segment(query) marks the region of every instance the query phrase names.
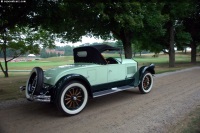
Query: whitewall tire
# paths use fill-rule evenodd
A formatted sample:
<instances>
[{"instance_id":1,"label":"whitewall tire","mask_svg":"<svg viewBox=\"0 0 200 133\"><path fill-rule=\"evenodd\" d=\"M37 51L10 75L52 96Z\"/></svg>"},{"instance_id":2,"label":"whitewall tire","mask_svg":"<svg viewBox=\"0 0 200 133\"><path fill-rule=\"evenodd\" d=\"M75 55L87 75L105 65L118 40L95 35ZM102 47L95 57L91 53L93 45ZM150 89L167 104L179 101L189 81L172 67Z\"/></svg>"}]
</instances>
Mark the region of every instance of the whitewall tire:
<instances>
[{"instance_id":1,"label":"whitewall tire","mask_svg":"<svg viewBox=\"0 0 200 133\"><path fill-rule=\"evenodd\" d=\"M75 115L81 112L85 107L87 103L88 99L88 93L86 87L82 84L79 82L75 81L68 84L62 88L57 98L57 105L59 109L60 110L66 114L69 115Z\"/></svg>"},{"instance_id":2,"label":"whitewall tire","mask_svg":"<svg viewBox=\"0 0 200 133\"><path fill-rule=\"evenodd\" d=\"M149 93L151 91L153 84L153 77L151 73L147 71L143 74L142 79L138 87L139 87L140 92L143 94Z\"/></svg>"}]
</instances>

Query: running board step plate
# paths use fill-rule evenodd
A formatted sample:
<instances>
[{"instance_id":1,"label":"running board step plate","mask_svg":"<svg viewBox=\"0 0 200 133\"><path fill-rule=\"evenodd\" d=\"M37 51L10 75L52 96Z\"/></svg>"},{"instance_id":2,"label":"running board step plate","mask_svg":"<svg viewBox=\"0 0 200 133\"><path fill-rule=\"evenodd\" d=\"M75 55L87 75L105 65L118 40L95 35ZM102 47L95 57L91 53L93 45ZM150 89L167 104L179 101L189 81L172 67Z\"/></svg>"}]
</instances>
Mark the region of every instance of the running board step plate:
<instances>
[{"instance_id":1,"label":"running board step plate","mask_svg":"<svg viewBox=\"0 0 200 133\"><path fill-rule=\"evenodd\" d=\"M94 98L106 95L118 92L130 89L131 89L135 88L132 86L126 85L128 86L116 87L106 90L93 93L93 98Z\"/></svg>"}]
</instances>

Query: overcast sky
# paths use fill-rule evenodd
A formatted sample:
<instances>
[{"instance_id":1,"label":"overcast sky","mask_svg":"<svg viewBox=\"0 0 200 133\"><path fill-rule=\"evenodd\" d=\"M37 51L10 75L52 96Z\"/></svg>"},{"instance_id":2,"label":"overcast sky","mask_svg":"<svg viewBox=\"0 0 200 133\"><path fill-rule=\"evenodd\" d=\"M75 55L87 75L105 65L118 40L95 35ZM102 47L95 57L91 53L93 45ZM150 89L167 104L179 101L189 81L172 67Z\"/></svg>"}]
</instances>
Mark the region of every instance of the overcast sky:
<instances>
[{"instance_id":1,"label":"overcast sky","mask_svg":"<svg viewBox=\"0 0 200 133\"><path fill-rule=\"evenodd\" d=\"M90 43L95 43L96 42L101 43L106 42L104 40L100 39L95 39L94 37L90 38L90 37L83 36L82 39L82 41L81 42L73 43L65 43L55 42L57 46L63 46L67 45L74 46L78 46L82 44L88 43L92 44ZM113 42L115 40L105 40L107 41L111 42L109 41Z\"/></svg>"}]
</instances>

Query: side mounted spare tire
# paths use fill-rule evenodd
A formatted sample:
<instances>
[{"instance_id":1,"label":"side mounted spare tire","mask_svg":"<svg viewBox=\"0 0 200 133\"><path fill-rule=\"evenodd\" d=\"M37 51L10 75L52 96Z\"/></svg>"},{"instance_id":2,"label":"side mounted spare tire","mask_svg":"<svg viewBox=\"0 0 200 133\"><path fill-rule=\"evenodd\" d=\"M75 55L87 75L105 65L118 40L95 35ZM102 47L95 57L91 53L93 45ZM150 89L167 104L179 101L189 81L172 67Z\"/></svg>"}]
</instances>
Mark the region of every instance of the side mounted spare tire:
<instances>
[{"instance_id":1,"label":"side mounted spare tire","mask_svg":"<svg viewBox=\"0 0 200 133\"><path fill-rule=\"evenodd\" d=\"M26 86L26 92L25 90L26 96L29 100L30 99L30 95L37 95L39 94L41 89L43 85L43 74L44 76L42 68L38 67L34 67L31 72L28 80Z\"/></svg>"}]
</instances>

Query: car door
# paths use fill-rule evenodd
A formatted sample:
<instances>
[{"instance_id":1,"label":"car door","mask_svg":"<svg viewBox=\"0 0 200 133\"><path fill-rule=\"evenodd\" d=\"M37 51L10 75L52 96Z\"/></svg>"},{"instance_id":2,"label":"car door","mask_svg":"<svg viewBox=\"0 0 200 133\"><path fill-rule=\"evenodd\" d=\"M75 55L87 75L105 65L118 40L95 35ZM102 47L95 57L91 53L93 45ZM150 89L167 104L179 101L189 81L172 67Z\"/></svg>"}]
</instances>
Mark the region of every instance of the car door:
<instances>
[{"instance_id":1,"label":"car door","mask_svg":"<svg viewBox=\"0 0 200 133\"><path fill-rule=\"evenodd\" d=\"M118 81L125 80L126 75L125 74L125 65L121 64L109 64L108 63L107 68L108 82L113 82Z\"/></svg>"},{"instance_id":2,"label":"car door","mask_svg":"<svg viewBox=\"0 0 200 133\"><path fill-rule=\"evenodd\" d=\"M87 74L87 79L90 83L93 87L93 85L98 85L107 83L107 66L105 65L100 65L95 67L94 67L90 69L88 69Z\"/></svg>"}]
</instances>

